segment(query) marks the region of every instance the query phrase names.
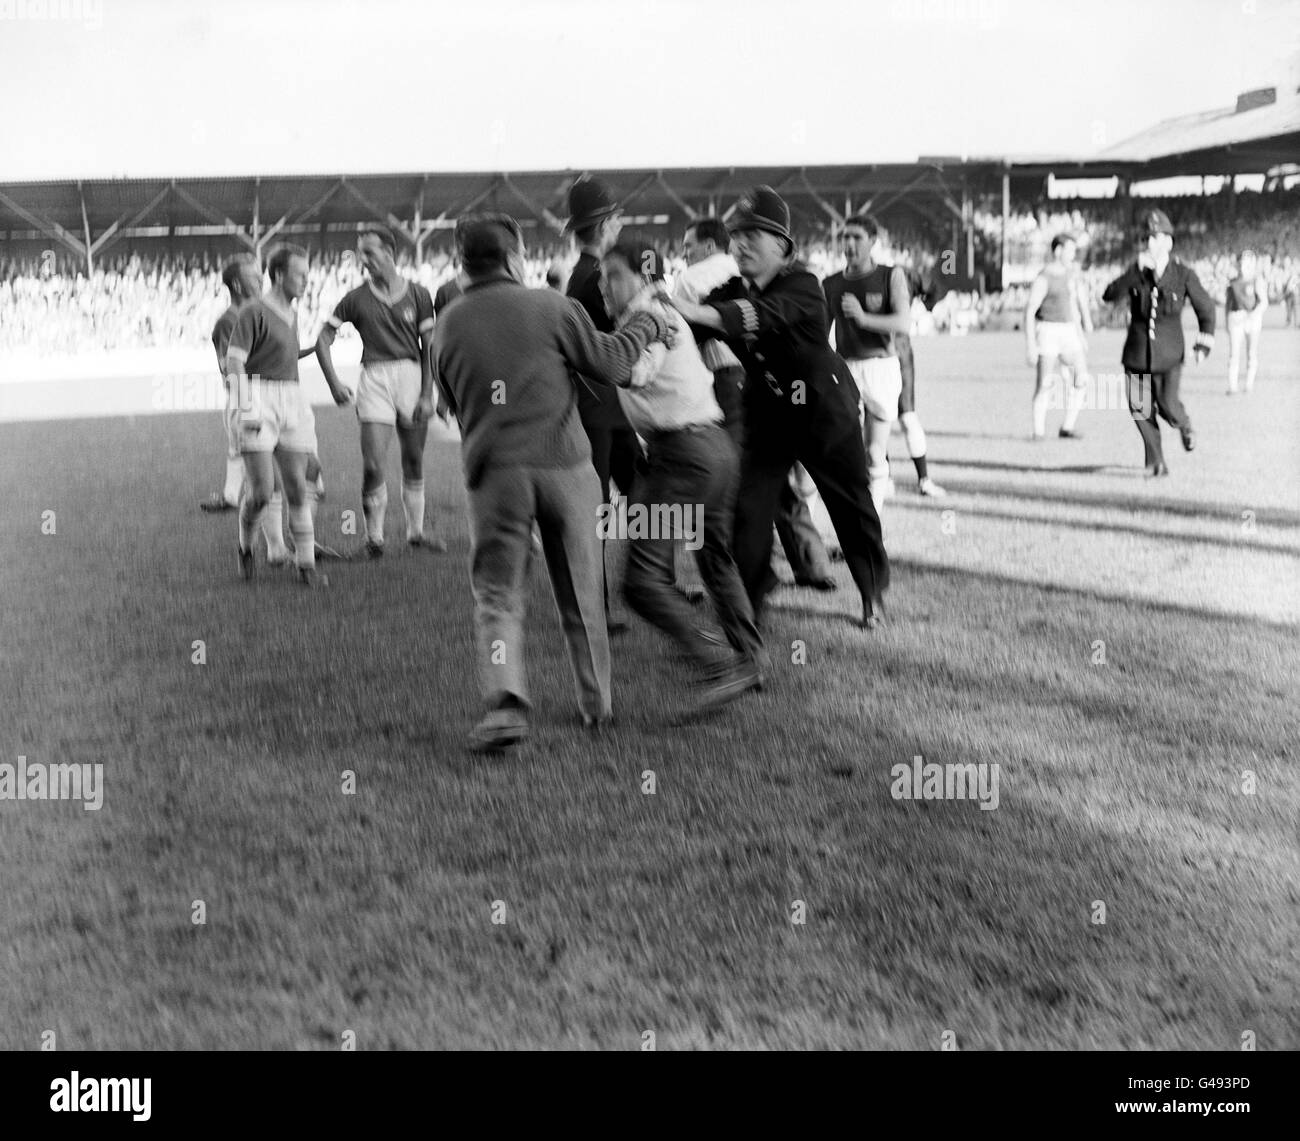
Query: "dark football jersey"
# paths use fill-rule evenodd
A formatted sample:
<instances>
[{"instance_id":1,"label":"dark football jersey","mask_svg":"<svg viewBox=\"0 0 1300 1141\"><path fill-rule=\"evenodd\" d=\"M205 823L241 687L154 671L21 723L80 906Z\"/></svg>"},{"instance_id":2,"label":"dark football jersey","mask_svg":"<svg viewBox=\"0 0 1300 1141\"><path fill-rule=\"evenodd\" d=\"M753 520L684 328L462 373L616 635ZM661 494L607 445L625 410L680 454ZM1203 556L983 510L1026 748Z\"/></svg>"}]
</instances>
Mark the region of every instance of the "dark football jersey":
<instances>
[{"instance_id":1,"label":"dark football jersey","mask_svg":"<svg viewBox=\"0 0 1300 1141\"><path fill-rule=\"evenodd\" d=\"M420 360L420 335L432 331L435 314L432 298L423 286L410 282L396 298L388 299L381 296L369 281L352 290L340 300L328 322L336 331L343 323L351 323L362 337L362 365L381 361Z\"/></svg>"},{"instance_id":2,"label":"dark football jersey","mask_svg":"<svg viewBox=\"0 0 1300 1141\"><path fill-rule=\"evenodd\" d=\"M219 368L224 374L225 370L226 353L235 327L239 310L239 306L232 304L217 320L212 331L211 339L216 352Z\"/></svg>"},{"instance_id":3,"label":"dark football jersey","mask_svg":"<svg viewBox=\"0 0 1300 1141\"><path fill-rule=\"evenodd\" d=\"M877 265L868 274L853 278L842 271L829 276L822 282L829 315L834 324L837 353L847 360L896 356L892 333L863 329L843 314L842 298L849 294L855 296L865 311L874 316L893 314L890 280L894 266Z\"/></svg>"},{"instance_id":4,"label":"dark football jersey","mask_svg":"<svg viewBox=\"0 0 1300 1141\"><path fill-rule=\"evenodd\" d=\"M243 360L245 375L275 381L298 381L298 331L295 313L282 311L277 304L265 297L247 303L239 310L227 350L227 358Z\"/></svg>"}]
</instances>

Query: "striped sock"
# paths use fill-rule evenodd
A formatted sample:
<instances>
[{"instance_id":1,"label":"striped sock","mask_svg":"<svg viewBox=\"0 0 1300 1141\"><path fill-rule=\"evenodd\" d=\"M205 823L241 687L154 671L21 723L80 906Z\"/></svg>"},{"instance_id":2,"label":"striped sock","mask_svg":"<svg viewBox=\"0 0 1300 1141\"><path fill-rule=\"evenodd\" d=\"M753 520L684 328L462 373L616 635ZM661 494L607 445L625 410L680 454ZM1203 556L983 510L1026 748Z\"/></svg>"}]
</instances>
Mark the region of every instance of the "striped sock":
<instances>
[{"instance_id":1,"label":"striped sock","mask_svg":"<svg viewBox=\"0 0 1300 1141\"><path fill-rule=\"evenodd\" d=\"M403 481L402 499L406 523L408 541L419 539L423 537L425 507L425 498L424 483L422 479L417 481Z\"/></svg>"},{"instance_id":2,"label":"striped sock","mask_svg":"<svg viewBox=\"0 0 1300 1141\"><path fill-rule=\"evenodd\" d=\"M295 565L300 569L310 569L315 567L315 540L310 507L305 503L296 507L291 506L289 510L291 530L295 540Z\"/></svg>"}]
</instances>

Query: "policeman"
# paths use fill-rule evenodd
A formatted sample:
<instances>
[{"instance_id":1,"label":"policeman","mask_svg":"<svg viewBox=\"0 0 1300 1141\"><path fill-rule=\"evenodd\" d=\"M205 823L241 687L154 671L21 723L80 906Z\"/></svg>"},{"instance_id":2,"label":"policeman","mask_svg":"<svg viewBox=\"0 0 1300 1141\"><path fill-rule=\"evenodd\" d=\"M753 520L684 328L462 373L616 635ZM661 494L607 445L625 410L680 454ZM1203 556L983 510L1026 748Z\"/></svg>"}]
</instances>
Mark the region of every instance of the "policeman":
<instances>
[{"instance_id":1,"label":"policeman","mask_svg":"<svg viewBox=\"0 0 1300 1141\"><path fill-rule=\"evenodd\" d=\"M1210 352L1214 342L1215 304L1192 269L1172 256L1173 239L1172 226L1166 214L1155 208L1144 214L1140 223L1137 260L1104 290L1103 301L1113 304L1127 295L1131 316L1121 362L1127 374L1129 407L1143 439L1147 476L1166 476L1169 472L1164 460L1157 414L1180 431L1185 451L1193 451L1195 437L1189 417L1180 400L1179 391L1185 348L1180 316L1187 301L1192 305L1200 328L1194 342L1194 357L1198 365Z\"/></svg>"},{"instance_id":2,"label":"policeman","mask_svg":"<svg viewBox=\"0 0 1300 1141\"><path fill-rule=\"evenodd\" d=\"M795 462L802 463L822 496L863 603L862 626L873 629L881 624L881 600L890 576L879 519L869 493L865 450L859 424L858 389L844 360L828 344L828 314L819 280L794 258L788 206L770 187L760 186L739 201L729 228L741 276L707 296L703 304L673 300L690 323L719 332L747 371L744 389L746 434L733 545L734 556L757 617L768 589L773 522L788 473Z\"/></svg>"},{"instance_id":3,"label":"policeman","mask_svg":"<svg viewBox=\"0 0 1300 1141\"><path fill-rule=\"evenodd\" d=\"M569 189L568 202L570 214L565 231L573 233L581 250L567 282L566 295L584 306L598 332L611 333L615 327L607 312L601 290L601 260L617 243L622 227L622 210L609 187L598 179L584 176ZM642 449L612 387L579 377L578 412L591 446L592 462L599 480L602 498L608 501L611 477L621 495L629 495ZM604 586L607 622L611 633L623 633L627 628L627 620L617 613L616 598L611 598L608 570Z\"/></svg>"}]
</instances>

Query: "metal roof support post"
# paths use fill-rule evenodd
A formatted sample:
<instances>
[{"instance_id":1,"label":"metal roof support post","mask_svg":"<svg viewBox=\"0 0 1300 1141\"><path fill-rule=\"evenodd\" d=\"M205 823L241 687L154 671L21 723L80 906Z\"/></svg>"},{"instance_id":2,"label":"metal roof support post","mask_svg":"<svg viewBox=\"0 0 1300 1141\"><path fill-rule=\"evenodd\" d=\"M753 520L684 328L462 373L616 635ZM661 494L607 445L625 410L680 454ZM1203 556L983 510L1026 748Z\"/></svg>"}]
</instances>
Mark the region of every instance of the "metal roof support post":
<instances>
[{"instance_id":1,"label":"metal roof support post","mask_svg":"<svg viewBox=\"0 0 1300 1141\"><path fill-rule=\"evenodd\" d=\"M93 246L84 195L83 183L78 180L77 185L84 232L86 274L88 278L93 277Z\"/></svg>"},{"instance_id":2,"label":"metal roof support post","mask_svg":"<svg viewBox=\"0 0 1300 1141\"><path fill-rule=\"evenodd\" d=\"M805 190L818 206L822 208L832 219L832 226L843 223L844 219L834 207L817 192L803 170L799 171L798 176ZM788 177L774 188L778 190L792 179Z\"/></svg>"},{"instance_id":3,"label":"metal roof support post","mask_svg":"<svg viewBox=\"0 0 1300 1141\"><path fill-rule=\"evenodd\" d=\"M454 211L449 207L441 212L436 221L441 222L454 212L458 216L463 215L474 209L479 203L492 196L500 182L500 176L495 176L491 181L488 186Z\"/></svg>"},{"instance_id":4,"label":"metal roof support post","mask_svg":"<svg viewBox=\"0 0 1300 1141\"><path fill-rule=\"evenodd\" d=\"M79 257L84 257L85 251L82 242L56 222L40 216L20 205L2 191L0 191L0 205L4 205L14 213L44 234L55 238Z\"/></svg>"},{"instance_id":5,"label":"metal roof support post","mask_svg":"<svg viewBox=\"0 0 1300 1141\"><path fill-rule=\"evenodd\" d=\"M1006 289L1006 273L1008 261L1007 252L1007 237L1010 206L1010 182L1009 171L1004 167L1002 175L1001 245L1000 263L1001 267L1001 288Z\"/></svg>"},{"instance_id":6,"label":"metal roof support post","mask_svg":"<svg viewBox=\"0 0 1300 1141\"><path fill-rule=\"evenodd\" d=\"M682 209L689 223L693 223L700 217L699 213L686 202L663 177L662 170L656 176L658 183L672 201ZM712 210L709 215L712 216Z\"/></svg>"},{"instance_id":7,"label":"metal roof support post","mask_svg":"<svg viewBox=\"0 0 1300 1141\"><path fill-rule=\"evenodd\" d=\"M174 193L201 215L214 224L219 223L228 226L249 251L257 252L256 245L244 228L226 216L209 208L180 186L173 180L167 189Z\"/></svg>"},{"instance_id":8,"label":"metal roof support post","mask_svg":"<svg viewBox=\"0 0 1300 1141\"><path fill-rule=\"evenodd\" d=\"M260 227L260 177L255 180L255 187L251 233L254 251L260 259L261 250Z\"/></svg>"},{"instance_id":9,"label":"metal roof support post","mask_svg":"<svg viewBox=\"0 0 1300 1141\"><path fill-rule=\"evenodd\" d=\"M261 260L261 252L265 247L280 231L288 221L290 216L287 212L275 224L268 228L257 243L256 251L259 261Z\"/></svg>"},{"instance_id":10,"label":"metal roof support post","mask_svg":"<svg viewBox=\"0 0 1300 1141\"><path fill-rule=\"evenodd\" d=\"M126 230L131 228L153 212L154 208L163 202L171 194L171 186L166 186L150 200L146 206L128 219L126 215L117 219L90 245L89 254L97 256L109 245L118 240Z\"/></svg>"},{"instance_id":11,"label":"metal roof support post","mask_svg":"<svg viewBox=\"0 0 1300 1141\"><path fill-rule=\"evenodd\" d=\"M877 203L875 195L860 206L861 212L866 212L874 209L877 216L896 201L900 200L913 188L930 176L933 172L933 168L927 168L911 179L899 190L888 195L884 200ZM940 173L939 182L944 191L945 197L947 197L947 189Z\"/></svg>"},{"instance_id":12,"label":"metal roof support post","mask_svg":"<svg viewBox=\"0 0 1300 1141\"><path fill-rule=\"evenodd\" d=\"M642 180L633 190L622 199L621 205L625 213L627 212L627 205L639 197L652 185L656 182L658 175L653 174Z\"/></svg>"},{"instance_id":13,"label":"metal roof support post","mask_svg":"<svg viewBox=\"0 0 1300 1141\"><path fill-rule=\"evenodd\" d=\"M383 210L360 192L346 176L341 176L339 183L357 202L363 206L378 220L383 221L386 225L406 238L410 243L414 244L415 237L406 224L390 211Z\"/></svg>"},{"instance_id":14,"label":"metal roof support post","mask_svg":"<svg viewBox=\"0 0 1300 1141\"><path fill-rule=\"evenodd\" d=\"M500 174L501 184L537 217L545 221L556 235L564 235L564 223L560 220L548 209L535 203L517 187L513 183L505 173Z\"/></svg>"},{"instance_id":15,"label":"metal roof support post","mask_svg":"<svg viewBox=\"0 0 1300 1141\"><path fill-rule=\"evenodd\" d=\"M966 240L966 254L967 276L969 280L974 278L973 214L973 203L971 199L965 175L963 175L962 192L962 212L963 228Z\"/></svg>"}]
</instances>

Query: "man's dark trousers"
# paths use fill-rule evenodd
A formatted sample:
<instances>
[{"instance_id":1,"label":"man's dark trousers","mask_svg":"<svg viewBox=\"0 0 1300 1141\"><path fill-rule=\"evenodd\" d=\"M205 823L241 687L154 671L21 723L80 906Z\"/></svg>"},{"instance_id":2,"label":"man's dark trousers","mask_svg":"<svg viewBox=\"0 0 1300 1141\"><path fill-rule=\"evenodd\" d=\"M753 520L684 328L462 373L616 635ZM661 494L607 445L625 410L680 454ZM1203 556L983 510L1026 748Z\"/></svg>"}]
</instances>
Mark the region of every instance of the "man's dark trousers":
<instances>
[{"instance_id":1,"label":"man's dark trousers","mask_svg":"<svg viewBox=\"0 0 1300 1141\"><path fill-rule=\"evenodd\" d=\"M847 565L864 601L879 602L889 583L889 570L879 519L868 489L866 452L856 417L834 416L834 408L815 416L806 410L775 407L760 417L752 403L747 424L747 445L741 462L741 488L738 502L734 546L735 558L757 619L771 584L770 565L774 521L791 466L801 462L817 487L835 529Z\"/></svg>"},{"instance_id":2,"label":"man's dark trousers","mask_svg":"<svg viewBox=\"0 0 1300 1141\"><path fill-rule=\"evenodd\" d=\"M1180 432L1190 428L1190 419L1179 396L1182 366L1177 364L1166 372L1144 374L1128 373L1127 378L1129 408L1143 440L1145 451L1145 463L1148 468L1163 462L1161 435L1157 414Z\"/></svg>"},{"instance_id":3,"label":"man's dark trousers","mask_svg":"<svg viewBox=\"0 0 1300 1141\"><path fill-rule=\"evenodd\" d=\"M647 452L629 501L629 512L638 504L646 508L679 504L703 513L693 517L703 542L696 555L700 575L730 645L735 651L761 666L762 647L753 612L730 548L739 468L736 448L721 425L702 425L653 435L647 442ZM629 607L671 637L689 659L704 668L717 660L697 631L697 612L674 586L674 541L670 534L630 542L624 591Z\"/></svg>"},{"instance_id":4,"label":"man's dark trousers","mask_svg":"<svg viewBox=\"0 0 1300 1141\"><path fill-rule=\"evenodd\" d=\"M712 371L715 398L724 415L724 427L738 450L744 446L744 422L743 391L745 379L744 368L738 365L725 365Z\"/></svg>"}]
</instances>

